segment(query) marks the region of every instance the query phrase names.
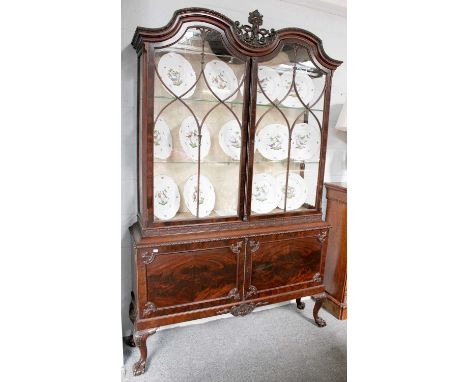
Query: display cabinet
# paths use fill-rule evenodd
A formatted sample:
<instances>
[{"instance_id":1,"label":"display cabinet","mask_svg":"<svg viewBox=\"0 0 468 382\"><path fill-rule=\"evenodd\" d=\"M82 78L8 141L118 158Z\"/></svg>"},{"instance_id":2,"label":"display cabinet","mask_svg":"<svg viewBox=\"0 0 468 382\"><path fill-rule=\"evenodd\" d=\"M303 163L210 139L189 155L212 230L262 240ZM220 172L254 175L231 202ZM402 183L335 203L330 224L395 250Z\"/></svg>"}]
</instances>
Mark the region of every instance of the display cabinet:
<instances>
[{"instance_id":1,"label":"display cabinet","mask_svg":"<svg viewBox=\"0 0 468 382\"><path fill-rule=\"evenodd\" d=\"M299 309L304 307L302 296L315 296L314 319L319 327L326 323L317 315L324 298L323 273L329 226L322 220L321 206L332 76L340 62L325 55L320 38L305 30L293 28L277 30L261 28L263 16L257 11L251 12L245 26L216 12L200 8L178 10L167 26L158 29L137 28L132 43L138 54L138 221L132 227L135 284L130 312L134 327L133 338L128 342L139 347L141 355L133 370L136 375L144 372L147 353L146 340L159 326L205 317L229 313L235 316L246 315L259 306L296 298Z\"/></svg>"}]
</instances>

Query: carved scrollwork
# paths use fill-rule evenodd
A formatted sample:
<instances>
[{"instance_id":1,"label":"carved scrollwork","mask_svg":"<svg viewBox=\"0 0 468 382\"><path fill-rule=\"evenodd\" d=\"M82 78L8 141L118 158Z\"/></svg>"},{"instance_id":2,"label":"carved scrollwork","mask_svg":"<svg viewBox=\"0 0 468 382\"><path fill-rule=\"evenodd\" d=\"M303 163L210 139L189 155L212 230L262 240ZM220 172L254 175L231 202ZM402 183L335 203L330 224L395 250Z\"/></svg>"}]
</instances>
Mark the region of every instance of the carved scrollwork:
<instances>
[{"instance_id":1,"label":"carved scrollwork","mask_svg":"<svg viewBox=\"0 0 468 382\"><path fill-rule=\"evenodd\" d=\"M259 241L255 240L249 240L249 244L251 251L251 253L253 253L259 249L260 243Z\"/></svg>"},{"instance_id":2,"label":"carved scrollwork","mask_svg":"<svg viewBox=\"0 0 468 382\"><path fill-rule=\"evenodd\" d=\"M321 282L322 280L320 273L316 273L313 277L312 281L315 282Z\"/></svg>"},{"instance_id":3,"label":"carved scrollwork","mask_svg":"<svg viewBox=\"0 0 468 382\"><path fill-rule=\"evenodd\" d=\"M238 243L233 244L232 243L230 247L232 251L233 252L237 254L239 254L241 250L243 242L241 241L236 242Z\"/></svg>"},{"instance_id":4,"label":"carved scrollwork","mask_svg":"<svg viewBox=\"0 0 468 382\"><path fill-rule=\"evenodd\" d=\"M143 252L141 255L141 256L143 260L144 264L148 265L149 264L154 260L156 253L157 252Z\"/></svg>"},{"instance_id":5,"label":"carved scrollwork","mask_svg":"<svg viewBox=\"0 0 468 382\"><path fill-rule=\"evenodd\" d=\"M328 232L326 231L322 231L321 233L317 235L317 239L322 243L324 242L327 236Z\"/></svg>"},{"instance_id":6,"label":"carved scrollwork","mask_svg":"<svg viewBox=\"0 0 468 382\"><path fill-rule=\"evenodd\" d=\"M254 297L258 294L257 288L255 287L256 286L250 285L246 294L246 298L248 299Z\"/></svg>"},{"instance_id":7,"label":"carved scrollwork","mask_svg":"<svg viewBox=\"0 0 468 382\"><path fill-rule=\"evenodd\" d=\"M252 25L241 25L239 21L234 22L234 31L240 40L251 46L256 47L260 47L268 45L274 41L277 36L277 32L273 28L269 30L260 27L263 23L263 15L260 14L258 10L249 13L248 22Z\"/></svg>"},{"instance_id":8,"label":"carved scrollwork","mask_svg":"<svg viewBox=\"0 0 468 382\"><path fill-rule=\"evenodd\" d=\"M233 288L233 290L232 288L228 295L228 298L236 299L240 299L240 295L238 290L237 288Z\"/></svg>"},{"instance_id":9,"label":"carved scrollwork","mask_svg":"<svg viewBox=\"0 0 468 382\"><path fill-rule=\"evenodd\" d=\"M145 317L151 314L152 313L156 312L156 306L154 303L150 302L146 302L144 308L143 313L143 317Z\"/></svg>"}]
</instances>

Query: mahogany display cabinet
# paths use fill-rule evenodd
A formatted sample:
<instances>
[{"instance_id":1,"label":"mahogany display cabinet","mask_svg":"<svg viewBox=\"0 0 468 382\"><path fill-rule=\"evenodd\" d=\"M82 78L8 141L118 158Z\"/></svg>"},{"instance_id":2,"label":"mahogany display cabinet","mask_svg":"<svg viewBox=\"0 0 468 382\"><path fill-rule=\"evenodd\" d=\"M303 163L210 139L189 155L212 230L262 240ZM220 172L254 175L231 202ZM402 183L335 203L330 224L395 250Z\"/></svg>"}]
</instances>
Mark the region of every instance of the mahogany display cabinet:
<instances>
[{"instance_id":1,"label":"mahogany display cabinet","mask_svg":"<svg viewBox=\"0 0 468 382\"><path fill-rule=\"evenodd\" d=\"M318 313L326 296L323 281L329 226L322 219L321 206L333 71L341 64L325 53L320 39L308 31L296 28L262 29L263 17L258 11L251 12L245 26L209 9L190 8L177 11L165 27L152 29L137 27L132 43L138 55L137 117L138 131L138 220L130 229L133 240L134 284L130 314L135 329L127 343L139 347L141 358L132 366L135 376L144 373L147 356L146 339L162 326L205 317L228 314L242 317L260 306L295 299L300 310L305 306L300 297L311 296L315 299L313 316L318 327L327 325Z\"/></svg>"}]
</instances>

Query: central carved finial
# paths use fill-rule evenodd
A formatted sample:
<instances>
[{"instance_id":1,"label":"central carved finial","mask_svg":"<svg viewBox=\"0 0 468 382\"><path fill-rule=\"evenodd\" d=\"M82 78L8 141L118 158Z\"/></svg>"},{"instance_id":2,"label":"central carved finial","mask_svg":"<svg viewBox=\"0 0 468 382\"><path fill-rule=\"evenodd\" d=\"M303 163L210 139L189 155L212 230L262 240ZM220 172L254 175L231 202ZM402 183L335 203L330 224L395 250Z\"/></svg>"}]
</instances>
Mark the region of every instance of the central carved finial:
<instances>
[{"instance_id":1,"label":"central carved finial","mask_svg":"<svg viewBox=\"0 0 468 382\"><path fill-rule=\"evenodd\" d=\"M277 34L274 29L270 29L270 31L260 27L263 23L263 17L258 10L249 13L248 21L251 25L241 25L239 21L235 21L234 30L237 35L241 40L249 45L256 47L265 46L269 44L275 39Z\"/></svg>"}]
</instances>

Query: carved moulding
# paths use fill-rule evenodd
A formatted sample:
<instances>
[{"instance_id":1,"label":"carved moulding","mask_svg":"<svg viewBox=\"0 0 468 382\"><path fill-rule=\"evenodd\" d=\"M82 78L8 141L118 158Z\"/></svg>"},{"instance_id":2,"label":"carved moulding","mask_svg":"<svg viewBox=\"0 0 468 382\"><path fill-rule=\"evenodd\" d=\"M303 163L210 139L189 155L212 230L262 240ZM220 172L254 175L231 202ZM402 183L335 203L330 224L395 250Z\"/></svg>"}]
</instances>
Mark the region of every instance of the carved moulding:
<instances>
[{"instance_id":1,"label":"carved moulding","mask_svg":"<svg viewBox=\"0 0 468 382\"><path fill-rule=\"evenodd\" d=\"M249 240L249 245L251 249L251 253L253 253L259 249L260 243L259 241L255 240Z\"/></svg>"},{"instance_id":2,"label":"carved moulding","mask_svg":"<svg viewBox=\"0 0 468 382\"><path fill-rule=\"evenodd\" d=\"M141 254L141 256L143 260L144 264L148 265L149 264L153 261L157 252L157 249L156 252L148 252L146 251Z\"/></svg>"},{"instance_id":3,"label":"carved moulding","mask_svg":"<svg viewBox=\"0 0 468 382\"><path fill-rule=\"evenodd\" d=\"M240 299L240 295L238 290L237 288L233 288L233 290L232 288L228 295L228 298L236 299Z\"/></svg>"},{"instance_id":4,"label":"carved moulding","mask_svg":"<svg viewBox=\"0 0 468 382\"><path fill-rule=\"evenodd\" d=\"M246 299L248 299L254 297L258 294L257 288L255 286L251 285L250 285L246 294Z\"/></svg>"},{"instance_id":5,"label":"carved moulding","mask_svg":"<svg viewBox=\"0 0 468 382\"><path fill-rule=\"evenodd\" d=\"M239 254L241 250L243 242L241 241L236 242L238 243L233 244L232 243L230 247L232 251L232 252L236 254Z\"/></svg>"},{"instance_id":6,"label":"carved moulding","mask_svg":"<svg viewBox=\"0 0 468 382\"><path fill-rule=\"evenodd\" d=\"M313 277L312 281L315 282L321 282L322 280L320 273L316 273Z\"/></svg>"},{"instance_id":7,"label":"carved moulding","mask_svg":"<svg viewBox=\"0 0 468 382\"><path fill-rule=\"evenodd\" d=\"M251 46L256 47L262 47L268 45L274 41L277 36L277 32L273 28L269 30L260 27L263 23L263 15L260 14L258 10L249 13L248 22L252 25L241 25L239 21L234 22L234 31L241 41Z\"/></svg>"}]
</instances>

